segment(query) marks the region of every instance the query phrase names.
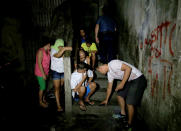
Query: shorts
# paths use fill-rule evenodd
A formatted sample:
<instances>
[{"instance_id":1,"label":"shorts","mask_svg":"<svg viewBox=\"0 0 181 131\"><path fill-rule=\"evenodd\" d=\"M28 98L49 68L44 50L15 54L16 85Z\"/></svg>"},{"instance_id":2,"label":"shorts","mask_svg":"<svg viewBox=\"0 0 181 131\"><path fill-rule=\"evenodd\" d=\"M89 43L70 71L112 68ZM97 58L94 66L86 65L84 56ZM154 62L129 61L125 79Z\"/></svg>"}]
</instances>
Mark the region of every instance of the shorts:
<instances>
[{"instance_id":1,"label":"shorts","mask_svg":"<svg viewBox=\"0 0 181 131\"><path fill-rule=\"evenodd\" d=\"M60 73L52 70L52 79L55 80L63 79L64 77L64 73Z\"/></svg>"},{"instance_id":2,"label":"shorts","mask_svg":"<svg viewBox=\"0 0 181 131\"><path fill-rule=\"evenodd\" d=\"M91 91L90 86L89 88L89 83L88 86L84 87L86 88L85 96L84 94L84 100L86 98ZM75 101L79 101L79 97L77 93L75 93L74 101L75 99Z\"/></svg>"},{"instance_id":3,"label":"shorts","mask_svg":"<svg viewBox=\"0 0 181 131\"><path fill-rule=\"evenodd\" d=\"M118 95L124 98L125 98L127 104L136 105L140 105L143 94L145 89L147 85L147 81L145 77L144 76L143 74L142 76L141 76L136 79L126 83L123 89L123 90L118 91L117 94Z\"/></svg>"},{"instance_id":4,"label":"shorts","mask_svg":"<svg viewBox=\"0 0 181 131\"><path fill-rule=\"evenodd\" d=\"M46 81L42 78L44 77L37 76L37 79L40 86L40 90L45 90L46 88Z\"/></svg>"}]
</instances>

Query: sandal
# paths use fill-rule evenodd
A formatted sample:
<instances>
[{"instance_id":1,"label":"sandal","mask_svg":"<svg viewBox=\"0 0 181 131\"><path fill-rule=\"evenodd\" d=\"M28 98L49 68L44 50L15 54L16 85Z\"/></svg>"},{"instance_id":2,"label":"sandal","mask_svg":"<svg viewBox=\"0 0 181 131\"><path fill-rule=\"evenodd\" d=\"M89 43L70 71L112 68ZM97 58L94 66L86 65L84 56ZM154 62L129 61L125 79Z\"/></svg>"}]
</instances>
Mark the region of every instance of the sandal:
<instances>
[{"instance_id":1,"label":"sandal","mask_svg":"<svg viewBox=\"0 0 181 131\"><path fill-rule=\"evenodd\" d=\"M50 104L46 101L43 101L43 103L47 104L48 105Z\"/></svg>"},{"instance_id":2,"label":"sandal","mask_svg":"<svg viewBox=\"0 0 181 131\"><path fill-rule=\"evenodd\" d=\"M40 102L40 106L44 108L47 108L48 106L46 103Z\"/></svg>"},{"instance_id":3,"label":"sandal","mask_svg":"<svg viewBox=\"0 0 181 131\"><path fill-rule=\"evenodd\" d=\"M90 106L94 105L94 102L92 101L93 102L89 101L85 101L83 102L87 105L92 105Z\"/></svg>"},{"instance_id":4,"label":"sandal","mask_svg":"<svg viewBox=\"0 0 181 131\"><path fill-rule=\"evenodd\" d=\"M79 108L80 106L80 110L85 111L87 110L85 105L80 105Z\"/></svg>"}]
</instances>

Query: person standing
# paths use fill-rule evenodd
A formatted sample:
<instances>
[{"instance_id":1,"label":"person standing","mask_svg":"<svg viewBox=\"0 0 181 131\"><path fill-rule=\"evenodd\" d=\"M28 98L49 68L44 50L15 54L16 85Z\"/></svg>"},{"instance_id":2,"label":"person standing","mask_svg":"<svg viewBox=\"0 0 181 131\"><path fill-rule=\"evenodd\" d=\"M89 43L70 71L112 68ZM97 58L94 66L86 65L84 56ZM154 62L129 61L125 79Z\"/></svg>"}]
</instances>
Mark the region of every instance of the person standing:
<instances>
[{"instance_id":1,"label":"person standing","mask_svg":"<svg viewBox=\"0 0 181 131\"><path fill-rule=\"evenodd\" d=\"M56 43L51 47L51 67L52 73L53 85L55 89L55 94L57 106L57 111L63 111L63 109L60 104L60 88L62 88L64 84L64 71L63 58L64 52L70 50L68 51L72 51L72 47L64 47L64 43L63 39L58 39L54 42Z\"/></svg>"},{"instance_id":2,"label":"person standing","mask_svg":"<svg viewBox=\"0 0 181 131\"><path fill-rule=\"evenodd\" d=\"M144 91L147 85L147 83L146 79L142 73L136 67L132 66L132 65L120 60L113 60L108 63L109 64L104 64L97 67L97 70L103 74L107 74L108 80L108 85L107 92L105 100L101 102L101 105L107 105L108 103L109 98L112 91L112 88L114 79L118 79L122 81L116 86L115 90L117 93L117 99L121 109L120 116L121 114L122 119L126 119L125 103L125 99L126 101L128 112L128 121L125 125L126 128L131 128L132 124L133 117L134 115L135 107L140 104Z\"/></svg>"},{"instance_id":3,"label":"person standing","mask_svg":"<svg viewBox=\"0 0 181 131\"><path fill-rule=\"evenodd\" d=\"M39 88L39 102L40 106L44 108L48 107L48 105L45 99L44 92L46 89L46 81L49 73L50 57L50 43L49 41L45 41L47 42L42 46L44 47L39 48L36 54L36 61L35 68L34 72L37 79L40 87Z\"/></svg>"},{"instance_id":4,"label":"person standing","mask_svg":"<svg viewBox=\"0 0 181 131\"><path fill-rule=\"evenodd\" d=\"M96 23L95 30L95 40L96 42L99 46L99 50L100 62L105 63L109 62L114 59L115 59L115 33L117 29L116 30L116 25L112 18L109 16L107 12L108 12L106 8L104 6L103 11L103 15L99 17Z\"/></svg>"}]
</instances>

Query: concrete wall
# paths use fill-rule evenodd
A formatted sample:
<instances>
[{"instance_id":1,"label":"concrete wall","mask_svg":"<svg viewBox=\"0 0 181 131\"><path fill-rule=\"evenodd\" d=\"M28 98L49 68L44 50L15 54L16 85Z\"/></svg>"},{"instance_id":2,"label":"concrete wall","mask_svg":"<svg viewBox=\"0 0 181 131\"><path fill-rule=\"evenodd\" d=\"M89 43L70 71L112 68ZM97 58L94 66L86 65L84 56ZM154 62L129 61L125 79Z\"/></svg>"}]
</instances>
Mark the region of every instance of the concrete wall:
<instances>
[{"instance_id":1,"label":"concrete wall","mask_svg":"<svg viewBox=\"0 0 181 131\"><path fill-rule=\"evenodd\" d=\"M111 1L107 0L110 5L114 6L115 17L118 24L119 38L119 42L118 46L119 50L119 57L123 60L135 65L144 73L148 81L148 85L146 90L142 101L142 105L139 111L151 130L161 130L165 131L167 130L171 130L175 131L181 129L181 92L181 72L181 37L180 33L181 17L181 1L177 0L115 0Z\"/></svg>"}]
</instances>

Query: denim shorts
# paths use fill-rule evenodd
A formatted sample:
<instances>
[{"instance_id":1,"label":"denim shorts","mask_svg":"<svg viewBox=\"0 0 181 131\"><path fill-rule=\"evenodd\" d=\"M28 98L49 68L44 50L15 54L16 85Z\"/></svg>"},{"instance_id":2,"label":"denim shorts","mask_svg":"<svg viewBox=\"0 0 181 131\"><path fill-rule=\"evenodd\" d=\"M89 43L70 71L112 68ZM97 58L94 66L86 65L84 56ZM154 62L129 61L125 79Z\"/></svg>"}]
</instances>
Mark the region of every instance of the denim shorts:
<instances>
[{"instance_id":1,"label":"denim shorts","mask_svg":"<svg viewBox=\"0 0 181 131\"><path fill-rule=\"evenodd\" d=\"M89 86L89 84L84 88L86 88L85 95L84 96L84 100L86 98L91 91L91 90ZM74 101L75 100L77 103L79 101L79 97L77 93L75 93Z\"/></svg>"},{"instance_id":2,"label":"denim shorts","mask_svg":"<svg viewBox=\"0 0 181 131\"><path fill-rule=\"evenodd\" d=\"M54 80L63 79L64 77L64 73L60 73L52 70L52 79Z\"/></svg>"}]
</instances>

